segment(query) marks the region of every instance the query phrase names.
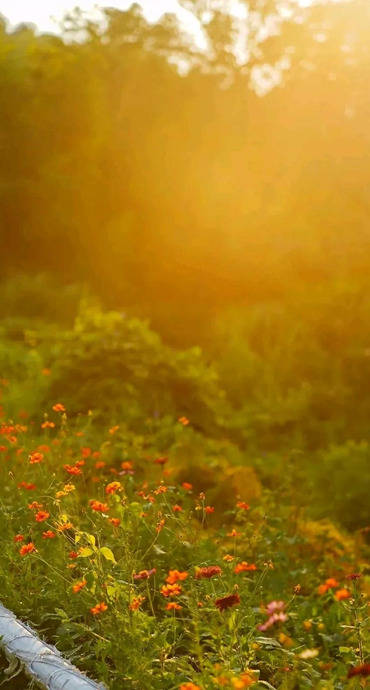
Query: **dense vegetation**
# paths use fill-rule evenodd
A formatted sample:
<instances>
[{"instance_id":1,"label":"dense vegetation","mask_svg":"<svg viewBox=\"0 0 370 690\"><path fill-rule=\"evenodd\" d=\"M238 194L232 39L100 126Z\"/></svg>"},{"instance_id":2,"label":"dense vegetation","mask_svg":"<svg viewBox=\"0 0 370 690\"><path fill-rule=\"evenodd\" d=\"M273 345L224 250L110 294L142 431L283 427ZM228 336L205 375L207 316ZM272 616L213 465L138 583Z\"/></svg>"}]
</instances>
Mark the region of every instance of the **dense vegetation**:
<instances>
[{"instance_id":1,"label":"dense vegetation","mask_svg":"<svg viewBox=\"0 0 370 690\"><path fill-rule=\"evenodd\" d=\"M291 0L290 18L274 0L252 0L253 11L243 25L248 37L238 36L238 58L232 52L239 26L215 7L212 19L209 0L182 0L197 17L209 50L201 51L168 15L157 25L147 24L137 6L128 11L108 10L104 32L91 22L83 34L84 19L77 14L65 21L65 41L55 36L37 35L32 27L22 26L10 34L3 25L0 34L1 133L0 190L1 225L6 251L2 257L3 271L53 271L61 282L89 281L111 306L130 307L151 318L173 343L198 344L199 330L207 330L209 315L225 306L281 298L311 285L367 279L370 146L368 97L370 6L367 0L316 4L304 10ZM274 79L282 82L261 98L259 90L274 66ZM260 29L270 26L270 36Z\"/></svg>"},{"instance_id":2,"label":"dense vegetation","mask_svg":"<svg viewBox=\"0 0 370 690\"><path fill-rule=\"evenodd\" d=\"M0 357L2 418L0 443L2 480L0 489L3 603L35 626L81 667L113 689L127 688L210 689L216 687L345 688L351 667L367 673L367 572L369 509L367 479L370 449L367 439L343 440L341 436L358 427L348 409L323 418L312 406L308 420L303 410L320 391L313 377L299 392L284 386L283 366L287 358L293 366L294 346L285 347L276 362L264 360L247 339L236 374L230 368L238 342L230 347L217 362L207 361L199 347L184 351L171 349L142 321L117 312L107 313L83 300L73 324L21 316L3 319ZM315 340L304 342L306 354L312 347L311 367L323 353ZM2 296L3 309L17 298L15 283ZM245 385L251 362L260 386ZM51 300L52 288L41 281L40 310L44 294ZM40 284L21 282L24 294L33 287L35 302ZM60 303L65 304L79 292L72 289ZM238 371L245 395L239 400ZM360 688L362 674L349 683ZM256 328L263 333L263 313Z\"/></svg>"},{"instance_id":3,"label":"dense vegetation","mask_svg":"<svg viewBox=\"0 0 370 690\"><path fill-rule=\"evenodd\" d=\"M77 11L66 19L60 37L39 34L30 26L0 29L0 214L1 218L0 351L0 487L1 601L92 676L113 690L212 690L216 687L337 690L365 687L370 670L368 641L370 408L369 173L370 142L368 101L370 4L366 1L316 3L305 9L294 1L250 0L248 17L240 23L216 2L180 0L196 18L205 43L204 50L169 15L156 24L147 23L136 5L126 12L107 10L103 24L93 23ZM24 687L25 679L17 675L8 688Z\"/></svg>"}]
</instances>

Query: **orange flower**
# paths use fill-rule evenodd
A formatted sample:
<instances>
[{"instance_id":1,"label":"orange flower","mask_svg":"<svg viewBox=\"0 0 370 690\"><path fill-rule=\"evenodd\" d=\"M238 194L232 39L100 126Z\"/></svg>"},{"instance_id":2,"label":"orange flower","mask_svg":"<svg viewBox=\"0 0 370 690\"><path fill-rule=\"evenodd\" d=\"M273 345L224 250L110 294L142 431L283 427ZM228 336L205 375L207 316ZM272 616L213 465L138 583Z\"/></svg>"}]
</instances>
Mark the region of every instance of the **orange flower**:
<instances>
[{"instance_id":1,"label":"orange flower","mask_svg":"<svg viewBox=\"0 0 370 690\"><path fill-rule=\"evenodd\" d=\"M166 520L162 519L158 521L156 528L156 532L158 532L159 533L163 528Z\"/></svg>"},{"instance_id":2,"label":"orange flower","mask_svg":"<svg viewBox=\"0 0 370 690\"><path fill-rule=\"evenodd\" d=\"M223 560L227 562L231 562L235 560L234 559L235 557L229 554L226 554L223 558Z\"/></svg>"},{"instance_id":3,"label":"orange flower","mask_svg":"<svg viewBox=\"0 0 370 690\"><path fill-rule=\"evenodd\" d=\"M241 533L236 531L236 530L234 527L230 533L227 533L227 537L237 537L241 536Z\"/></svg>"},{"instance_id":4,"label":"orange flower","mask_svg":"<svg viewBox=\"0 0 370 690\"><path fill-rule=\"evenodd\" d=\"M83 474L77 463L73 466L68 465L64 465L63 468L70 474L75 476Z\"/></svg>"},{"instance_id":5,"label":"orange flower","mask_svg":"<svg viewBox=\"0 0 370 690\"><path fill-rule=\"evenodd\" d=\"M245 673L238 678L233 678L231 679L232 685L235 690L241 690L255 684L256 681L257 680L250 675L251 674Z\"/></svg>"},{"instance_id":6,"label":"orange flower","mask_svg":"<svg viewBox=\"0 0 370 690\"><path fill-rule=\"evenodd\" d=\"M58 491L57 493L56 491L55 498L58 499L59 499L67 495L67 492L63 491Z\"/></svg>"},{"instance_id":7,"label":"orange flower","mask_svg":"<svg viewBox=\"0 0 370 690\"><path fill-rule=\"evenodd\" d=\"M200 686L197 685L191 682L186 682L188 683L181 684L179 688L179 690L201 690Z\"/></svg>"},{"instance_id":8,"label":"orange flower","mask_svg":"<svg viewBox=\"0 0 370 690\"><path fill-rule=\"evenodd\" d=\"M172 596L176 596L180 594L182 590L181 586L175 583L176 584L171 584L165 585L162 587L160 591L163 596L167 597Z\"/></svg>"},{"instance_id":9,"label":"orange flower","mask_svg":"<svg viewBox=\"0 0 370 690\"><path fill-rule=\"evenodd\" d=\"M101 602L101 603L94 606L95 607L90 608L90 612L94 615L97 615L107 610L108 606L103 602Z\"/></svg>"},{"instance_id":10,"label":"orange flower","mask_svg":"<svg viewBox=\"0 0 370 690\"><path fill-rule=\"evenodd\" d=\"M73 593L75 593L75 594L79 592L86 586L87 582L85 579L82 580L76 583L72 586Z\"/></svg>"},{"instance_id":11,"label":"orange flower","mask_svg":"<svg viewBox=\"0 0 370 690\"><path fill-rule=\"evenodd\" d=\"M215 509L216 508L209 506L204 507L205 513L210 514L214 513Z\"/></svg>"},{"instance_id":12,"label":"orange flower","mask_svg":"<svg viewBox=\"0 0 370 690\"><path fill-rule=\"evenodd\" d=\"M154 494L156 495L166 493L167 491L167 487L163 484L159 486L157 490L154 490Z\"/></svg>"},{"instance_id":13,"label":"orange flower","mask_svg":"<svg viewBox=\"0 0 370 690\"><path fill-rule=\"evenodd\" d=\"M93 499L89 501L89 504L93 511L100 512L104 513L109 511L109 506L105 503L103 503L97 500Z\"/></svg>"},{"instance_id":14,"label":"orange flower","mask_svg":"<svg viewBox=\"0 0 370 690\"><path fill-rule=\"evenodd\" d=\"M168 610L180 610L182 607L178 603L174 602L170 602L166 605L165 609Z\"/></svg>"},{"instance_id":15,"label":"orange flower","mask_svg":"<svg viewBox=\"0 0 370 690\"><path fill-rule=\"evenodd\" d=\"M99 469L103 469L105 467L106 463L103 461L99 461L95 463L95 468L99 470Z\"/></svg>"},{"instance_id":16,"label":"orange flower","mask_svg":"<svg viewBox=\"0 0 370 690\"><path fill-rule=\"evenodd\" d=\"M59 403L58 403L54 405L52 409L56 412L65 412L65 406L63 404Z\"/></svg>"},{"instance_id":17,"label":"orange flower","mask_svg":"<svg viewBox=\"0 0 370 690\"><path fill-rule=\"evenodd\" d=\"M174 505L172 509L174 513L175 512L182 512L182 510L183 510L181 506L176 504L177 505Z\"/></svg>"},{"instance_id":18,"label":"orange flower","mask_svg":"<svg viewBox=\"0 0 370 690\"><path fill-rule=\"evenodd\" d=\"M44 457L42 453L36 452L34 452L29 455L29 460L30 464L38 464L42 462Z\"/></svg>"},{"instance_id":19,"label":"orange flower","mask_svg":"<svg viewBox=\"0 0 370 690\"><path fill-rule=\"evenodd\" d=\"M92 452L91 448L89 447L82 447L80 452L83 458L87 458L91 456Z\"/></svg>"},{"instance_id":20,"label":"orange flower","mask_svg":"<svg viewBox=\"0 0 370 690\"><path fill-rule=\"evenodd\" d=\"M186 426L189 424L189 420L184 416L183 416L179 418L178 421L179 422L183 425Z\"/></svg>"},{"instance_id":21,"label":"orange flower","mask_svg":"<svg viewBox=\"0 0 370 690\"><path fill-rule=\"evenodd\" d=\"M51 428L49 429L55 428L55 424L54 423L49 421L46 421L42 423L41 426L42 429L46 429Z\"/></svg>"},{"instance_id":22,"label":"orange flower","mask_svg":"<svg viewBox=\"0 0 370 690\"><path fill-rule=\"evenodd\" d=\"M125 461L121 463L121 468L124 470L132 470L133 467L132 462L128 461Z\"/></svg>"},{"instance_id":23,"label":"orange flower","mask_svg":"<svg viewBox=\"0 0 370 690\"><path fill-rule=\"evenodd\" d=\"M134 597L130 605L129 604L129 609L134 611L138 609L145 599L147 597L143 596L137 596L139 597Z\"/></svg>"},{"instance_id":24,"label":"orange flower","mask_svg":"<svg viewBox=\"0 0 370 690\"><path fill-rule=\"evenodd\" d=\"M35 518L37 522L41 522L49 518L51 514L46 511L43 511L41 510L36 513Z\"/></svg>"},{"instance_id":25,"label":"orange flower","mask_svg":"<svg viewBox=\"0 0 370 690\"><path fill-rule=\"evenodd\" d=\"M47 368L43 368L41 371L42 375L45 376L49 376L51 374L51 370Z\"/></svg>"},{"instance_id":26,"label":"orange flower","mask_svg":"<svg viewBox=\"0 0 370 690\"><path fill-rule=\"evenodd\" d=\"M221 611L222 611L232 606L237 605L240 601L240 596L237 594L233 594L217 599L215 602L216 607Z\"/></svg>"},{"instance_id":27,"label":"orange flower","mask_svg":"<svg viewBox=\"0 0 370 690\"><path fill-rule=\"evenodd\" d=\"M351 595L348 589L344 588L340 589L335 592L335 598L339 601L341 601L350 598Z\"/></svg>"},{"instance_id":28,"label":"orange flower","mask_svg":"<svg viewBox=\"0 0 370 690\"><path fill-rule=\"evenodd\" d=\"M208 579L218 575L222 575L222 569L218 566L206 566L204 567L196 568L195 578L198 579Z\"/></svg>"},{"instance_id":29,"label":"orange flower","mask_svg":"<svg viewBox=\"0 0 370 690\"><path fill-rule=\"evenodd\" d=\"M17 543L20 542L24 541L25 536L21 534L17 534L13 539L13 542Z\"/></svg>"},{"instance_id":30,"label":"orange flower","mask_svg":"<svg viewBox=\"0 0 370 690\"><path fill-rule=\"evenodd\" d=\"M22 546L19 552L21 556L24 556L31 553L37 551L33 542L31 542Z\"/></svg>"},{"instance_id":31,"label":"orange flower","mask_svg":"<svg viewBox=\"0 0 370 690\"><path fill-rule=\"evenodd\" d=\"M194 486L190 483L188 482L184 482L183 481L182 486L186 491L191 491L193 487Z\"/></svg>"},{"instance_id":32,"label":"orange flower","mask_svg":"<svg viewBox=\"0 0 370 690\"><path fill-rule=\"evenodd\" d=\"M110 522L114 527L118 527L120 525L121 521L119 518L108 518L108 522Z\"/></svg>"},{"instance_id":33,"label":"orange flower","mask_svg":"<svg viewBox=\"0 0 370 690\"><path fill-rule=\"evenodd\" d=\"M243 501L240 501L236 504L239 509L242 509L246 511L250 509L250 505Z\"/></svg>"},{"instance_id":34,"label":"orange flower","mask_svg":"<svg viewBox=\"0 0 370 690\"><path fill-rule=\"evenodd\" d=\"M59 532L63 532L74 528L73 524L70 522L65 522L65 523L58 526L57 529Z\"/></svg>"},{"instance_id":35,"label":"orange flower","mask_svg":"<svg viewBox=\"0 0 370 690\"><path fill-rule=\"evenodd\" d=\"M248 564L248 563L244 561L241 563L236 565L233 572L237 574L244 571L253 571L257 570L257 568L255 564Z\"/></svg>"},{"instance_id":36,"label":"orange flower","mask_svg":"<svg viewBox=\"0 0 370 690\"><path fill-rule=\"evenodd\" d=\"M119 430L119 425L116 425L112 427L109 430L109 434L113 435L114 434Z\"/></svg>"},{"instance_id":37,"label":"orange flower","mask_svg":"<svg viewBox=\"0 0 370 690\"><path fill-rule=\"evenodd\" d=\"M28 509L32 510L33 509L37 510L42 508L44 506L36 501L31 502L33 503L28 504Z\"/></svg>"},{"instance_id":38,"label":"orange flower","mask_svg":"<svg viewBox=\"0 0 370 690\"><path fill-rule=\"evenodd\" d=\"M324 583L319 586L317 590L319 595L323 595L324 594L330 589L339 587L339 582L334 578L327 578Z\"/></svg>"},{"instance_id":39,"label":"orange flower","mask_svg":"<svg viewBox=\"0 0 370 690\"><path fill-rule=\"evenodd\" d=\"M68 555L68 556L70 559L74 559L78 558L78 553L74 551L71 551Z\"/></svg>"},{"instance_id":40,"label":"orange flower","mask_svg":"<svg viewBox=\"0 0 370 690\"><path fill-rule=\"evenodd\" d=\"M184 571L172 570L170 570L168 575L166 579L166 583L171 584L175 584L176 582L185 580L188 576L188 572Z\"/></svg>"},{"instance_id":41,"label":"orange flower","mask_svg":"<svg viewBox=\"0 0 370 690\"><path fill-rule=\"evenodd\" d=\"M120 482L116 481L115 481L108 484L105 489L105 493L108 495L110 494L114 494L117 492L122 490L122 486Z\"/></svg>"},{"instance_id":42,"label":"orange flower","mask_svg":"<svg viewBox=\"0 0 370 690\"><path fill-rule=\"evenodd\" d=\"M56 535L53 531L49 530L45 532L44 531L42 536L43 538L44 539L51 539L56 537Z\"/></svg>"}]
</instances>

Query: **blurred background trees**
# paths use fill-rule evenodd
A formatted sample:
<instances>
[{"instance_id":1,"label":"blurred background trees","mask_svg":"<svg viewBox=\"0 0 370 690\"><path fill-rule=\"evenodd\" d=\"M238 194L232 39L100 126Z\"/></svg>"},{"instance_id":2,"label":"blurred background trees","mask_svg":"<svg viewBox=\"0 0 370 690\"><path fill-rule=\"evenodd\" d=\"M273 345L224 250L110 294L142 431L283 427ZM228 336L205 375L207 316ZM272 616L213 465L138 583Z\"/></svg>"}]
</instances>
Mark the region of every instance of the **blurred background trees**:
<instances>
[{"instance_id":1,"label":"blurred background trees","mask_svg":"<svg viewBox=\"0 0 370 690\"><path fill-rule=\"evenodd\" d=\"M10 32L4 20L0 27L0 215L1 221L0 374L12 381L7 394L15 416L28 388L27 409L34 413L61 396L73 413L90 405L105 419L115 415L137 423L155 415L189 416L196 432L222 443L224 438L249 463L253 456L265 481L302 471L303 494L309 481L324 486L335 476L340 503L334 510L338 518L344 499L365 506L360 517L351 515L350 524L366 524L368 505L364 471L369 456L370 374L369 218L370 188L369 78L370 74L370 5L367 0L317 3L305 8L293 0L253 0L239 3L236 14L227 1L181 0L181 5L193 13L198 30L191 37L172 15L155 24L148 23L137 4L127 11L106 9L103 23L93 23L77 11L66 17L60 36L38 35L34 27L22 25ZM86 289L81 284L115 315L86 308ZM137 316L147 319L162 341ZM327 507L327 494L322 494L323 515ZM53 372L45 380L43 368Z\"/></svg>"},{"instance_id":2,"label":"blurred background trees","mask_svg":"<svg viewBox=\"0 0 370 690\"><path fill-rule=\"evenodd\" d=\"M20 26L10 33L1 25L0 52L1 123L0 208L3 240L2 275L15 271L51 271L65 281L87 281L109 304L131 306L153 319L172 338L167 320L181 307L183 328L178 341L195 342L190 329L223 305L276 299L305 285L367 275L369 242L369 99L368 95L370 6L362 0L320 3L304 9L293 2L259 0L239 5L239 19L226 12L231 3L181 0L196 15L205 46L201 47L184 32L174 16L164 16L158 24L147 24L137 4L127 11L107 9L103 26L87 21L78 12L66 18L63 36L38 35L32 26Z\"/></svg>"}]
</instances>

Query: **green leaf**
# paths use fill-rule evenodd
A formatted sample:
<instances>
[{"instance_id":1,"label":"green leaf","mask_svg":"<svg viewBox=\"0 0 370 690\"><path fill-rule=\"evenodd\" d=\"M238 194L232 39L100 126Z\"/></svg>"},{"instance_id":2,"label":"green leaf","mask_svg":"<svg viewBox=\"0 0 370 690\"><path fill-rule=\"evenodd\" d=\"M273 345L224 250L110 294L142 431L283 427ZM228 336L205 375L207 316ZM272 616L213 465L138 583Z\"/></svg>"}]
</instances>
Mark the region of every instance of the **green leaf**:
<instances>
[{"instance_id":1,"label":"green leaf","mask_svg":"<svg viewBox=\"0 0 370 690\"><path fill-rule=\"evenodd\" d=\"M87 557L93 554L94 552L92 548L88 547L85 547L80 550L79 555L83 557Z\"/></svg>"},{"instance_id":2,"label":"green leaf","mask_svg":"<svg viewBox=\"0 0 370 690\"><path fill-rule=\"evenodd\" d=\"M109 561L113 562L115 565L116 561L113 553L109 548L105 547L101 547L100 549L100 553Z\"/></svg>"},{"instance_id":3,"label":"green leaf","mask_svg":"<svg viewBox=\"0 0 370 690\"><path fill-rule=\"evenodd\" d=\"M95 547L96 543L95 536L87 533L85 533L85 535L89 543L92 544L93 547Z\"/></svg>"}]
</instances>

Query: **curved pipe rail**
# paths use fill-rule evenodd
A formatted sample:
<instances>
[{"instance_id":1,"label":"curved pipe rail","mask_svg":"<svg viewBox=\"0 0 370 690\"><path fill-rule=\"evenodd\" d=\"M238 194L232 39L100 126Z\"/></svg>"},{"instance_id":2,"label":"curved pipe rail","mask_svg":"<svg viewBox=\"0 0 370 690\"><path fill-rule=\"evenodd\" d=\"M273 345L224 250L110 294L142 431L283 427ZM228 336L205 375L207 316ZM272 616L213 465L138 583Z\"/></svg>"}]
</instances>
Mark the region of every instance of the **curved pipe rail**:
<instances>
[{"instance_id":1,"label":"curved pipe rail","mask_svg":"<svg viewBox=\"0 0 370 690\"><path fill-rule=\"evenodd\" d=\"M23 666L26 673L49 690L107 690L106 686L89 679L70 663L64 660L58 651L52 646L41 641L33 630L17 619L13 613L0 604L0 644L8 657L16 657Z\"/></svg>"}]
</instances>

